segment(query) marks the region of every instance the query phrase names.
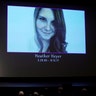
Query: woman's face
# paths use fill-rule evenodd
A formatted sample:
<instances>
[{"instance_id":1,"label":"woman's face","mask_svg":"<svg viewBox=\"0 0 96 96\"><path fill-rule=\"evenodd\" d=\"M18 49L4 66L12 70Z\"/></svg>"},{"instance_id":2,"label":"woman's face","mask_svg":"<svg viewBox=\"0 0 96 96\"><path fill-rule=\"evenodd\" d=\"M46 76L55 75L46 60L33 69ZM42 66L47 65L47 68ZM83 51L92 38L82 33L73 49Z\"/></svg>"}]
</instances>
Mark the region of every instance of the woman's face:
<instances>
[{"instance_id":1,"label":"woman's face","mask_svg":"<svg viewBox=\"0 0 96 96\"><path fill-rule=\"evenodd\" d=\"M55 21L54 15L52 10L48 8L42 8L39 13L38 18L37 16L36 27L40 37L42 38L40 39L46 40L50 40L52 36L53 37L55 33L54 23Z\"/></svg>"}]
</instances>

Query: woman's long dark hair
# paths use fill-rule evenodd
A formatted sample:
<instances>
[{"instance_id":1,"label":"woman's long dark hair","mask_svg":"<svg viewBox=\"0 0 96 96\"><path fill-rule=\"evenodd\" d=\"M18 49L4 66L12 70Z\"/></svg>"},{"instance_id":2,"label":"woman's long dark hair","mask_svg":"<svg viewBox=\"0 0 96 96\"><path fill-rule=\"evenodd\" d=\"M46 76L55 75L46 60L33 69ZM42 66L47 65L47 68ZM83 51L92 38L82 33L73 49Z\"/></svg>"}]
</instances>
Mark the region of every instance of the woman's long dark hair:
<instances>
[{"instance_id":1,"label":"woman's long dark hair","mask_svg":"<svg viewBox=\"0 0 96 96\"><path fill-rule=\"evenodd\" d=\"M50 45L49 48L50 52L62 52L67 53L66 49L67 45L66 40L65 42L66 38L66 27L63 13L62 9L57 9L49 8L53 11L55 19L55 20L54 24L55 30L56 31L54 36L52 37L50 41ZM38 17L39 13L42 8L36 7L34 13L35 25L35 29L36 27L36 21ZM41 47L42 49L42 44L40 40L39 39L38 32L37 35L37 40L38 38L40 45L41 43ZM36 30L37 32L37 29Z\"/></svg>"}]
</instances>

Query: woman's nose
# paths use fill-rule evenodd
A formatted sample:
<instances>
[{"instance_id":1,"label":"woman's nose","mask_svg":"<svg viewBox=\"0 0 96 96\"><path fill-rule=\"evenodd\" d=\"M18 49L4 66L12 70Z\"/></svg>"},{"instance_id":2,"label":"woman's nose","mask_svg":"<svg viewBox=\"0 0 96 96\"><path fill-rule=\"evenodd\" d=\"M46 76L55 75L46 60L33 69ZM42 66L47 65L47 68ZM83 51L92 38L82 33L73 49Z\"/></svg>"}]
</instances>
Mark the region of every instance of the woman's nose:
<instances>
[{"instance_id":1,"label":"woman's nose","mask_svg":"<svg viewBox=\"0 0 96 96\"><path fill-rule=\"evenodd\" d=\"M47 23L46 25L46 29L48 32L51 28L51 27L50 23Z\"/></svg>"}]
</instances>

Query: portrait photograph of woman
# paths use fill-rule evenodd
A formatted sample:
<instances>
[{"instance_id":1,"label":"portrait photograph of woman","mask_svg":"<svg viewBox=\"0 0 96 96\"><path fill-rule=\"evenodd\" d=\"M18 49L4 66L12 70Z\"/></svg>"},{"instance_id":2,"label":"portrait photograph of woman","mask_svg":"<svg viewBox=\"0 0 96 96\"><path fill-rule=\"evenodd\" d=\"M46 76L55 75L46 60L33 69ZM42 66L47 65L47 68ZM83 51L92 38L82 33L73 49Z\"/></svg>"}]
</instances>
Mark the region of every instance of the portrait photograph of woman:
<instances>
[{"instance_id":1,"label":"portrait photograph of woman","mask_svg":"<svg viewBox=\"0 0 96 96\"><path fill-rule=\"evenodd\" d=\"M50 52L58 53L71 54L69 53L76 54L85 54L86 52L86 46L85 27L85 14L83 10L74 10L55 8L36 7L31 7L25 6L27 7L21 6L7 6L7 46L7 52L12 52L37 53L52 53Z\"/></svg>"}]
</instances>

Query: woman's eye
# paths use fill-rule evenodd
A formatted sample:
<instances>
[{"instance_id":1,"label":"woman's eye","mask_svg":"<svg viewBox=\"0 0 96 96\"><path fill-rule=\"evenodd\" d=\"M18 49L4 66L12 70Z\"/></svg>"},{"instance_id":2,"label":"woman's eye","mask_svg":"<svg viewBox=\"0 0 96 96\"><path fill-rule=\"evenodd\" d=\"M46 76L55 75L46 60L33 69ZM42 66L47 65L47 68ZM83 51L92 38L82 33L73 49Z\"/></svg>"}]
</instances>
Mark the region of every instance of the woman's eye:
<instances>
[{"instance_id":1,"label":"woman's eye","mask_svg":"<svg viewBox=\"0 0 96 96\"><path fill-rule=\"evenodd\" d=\"M43 17L39 17L38 19L42 21L46 21L47 20Z\"/></svg>"},{"instance_id":2,"label":"woman's eye","mask_svg":"<svg viewBox=\"0 0 96 96\"><path fill-rule=\"evenodd\" d=\"M54 27L56 24L55 20L51 22Z\"/></svg>"}]
</instances>

